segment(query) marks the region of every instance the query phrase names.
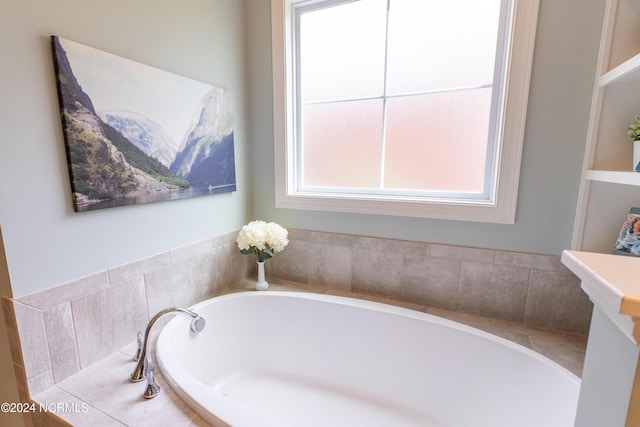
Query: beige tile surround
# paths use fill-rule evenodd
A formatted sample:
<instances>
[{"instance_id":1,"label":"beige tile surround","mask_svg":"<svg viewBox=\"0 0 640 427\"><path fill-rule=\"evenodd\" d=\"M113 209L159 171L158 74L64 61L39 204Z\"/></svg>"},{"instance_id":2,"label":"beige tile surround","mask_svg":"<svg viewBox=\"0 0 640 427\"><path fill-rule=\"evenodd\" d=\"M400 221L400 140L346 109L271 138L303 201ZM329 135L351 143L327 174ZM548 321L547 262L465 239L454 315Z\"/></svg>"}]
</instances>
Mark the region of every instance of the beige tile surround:
<instances>
[{"instance_id":1,"label":"beige tile surround","mask_svg":"<svg viewBox=\"0 0 640 427\"><path fill-rule=\"evenodd\" d=\"M267 275L307 290L384 299L388 302L419 309L477 326L525 345L562 363L563 357L570 358L564 365L579 374L592 305L581 291L579 281L560 262L559 257L519 253L299 230L290 230L290 245L267 264ZM23 400L36 396L42 402L78 401L79 389L91 390L94 377L124 385L126 393L142 393L124 379L102 372L106 370L130 370L131 366L122 369L120 359L130 360L125 350L156 312L170 306L189 306L199 301L243 287L244 278L253 274L253 259L239 254L235 243L236 231L150 257L16 299L2 301L10 335L15 370ZM146 425L140 420L132 423L130 410L92 403L92 414L84 425ZM206 425L164 386L163 395L176 410L176 426ZM66 425L55 417L36 414L26 425ZM68 422L78 425L65 414Z\"/></svg>"},{"instance_id":2,"label":"beige tile surround","mask_svg":"<svg viewBox=\"0 0 640 427\"><path fill-rule=\"evenodd\" d=\"M3 309L7 323L15 371L22 401L49 391L52 387L110 357L135 340L137 331L144 330L150 318L163 308L177 306L188 307L200 301L227 291L230 284L241 283L253 266L249 259L238 252L235 242L237 231L229 233L159 254L35 293L11 300L3 299ZM40 426L43 421L26 420L28 425Z\"/></svg>"},{"instance_id":3,"label":"beige tile surround","mask_svg":"<svg viewBox=\"0 0 640 427\"><path fill-rule=\"evenodd\" d=\"M545 328L580 334L587 334L593 305L580 288L580 281L559 261L561 257L464 247L298 230L290 230L290 243L286 250L267 263L267 274L273 277L334 290L347 291L448 310Z\"/></svg>"}]
</instances>

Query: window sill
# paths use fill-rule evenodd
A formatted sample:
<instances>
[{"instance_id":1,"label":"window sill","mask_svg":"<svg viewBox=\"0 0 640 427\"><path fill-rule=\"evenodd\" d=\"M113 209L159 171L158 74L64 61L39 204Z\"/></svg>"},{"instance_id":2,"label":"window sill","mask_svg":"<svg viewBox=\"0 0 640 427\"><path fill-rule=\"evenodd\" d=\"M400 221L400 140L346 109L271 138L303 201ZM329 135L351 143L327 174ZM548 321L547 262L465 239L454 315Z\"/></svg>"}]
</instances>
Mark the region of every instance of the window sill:
<instances>
[{"instance_id":1,"label":"window sill","mask_svg":"<svg viewBox=\"0 0 640 427\"><path fill-rule=\"evenodd\" d=\"M515 203L479 201L443 200L420 200L405 198L396 198L392 199L372 196L357 196L353 195L337 196L333 194L305 194L299 193L294 195L290 194L276 194L276 207L281 208L371 214L440 219L495 223L513 224L515 220Z\"/></svg>"}]
</instances>

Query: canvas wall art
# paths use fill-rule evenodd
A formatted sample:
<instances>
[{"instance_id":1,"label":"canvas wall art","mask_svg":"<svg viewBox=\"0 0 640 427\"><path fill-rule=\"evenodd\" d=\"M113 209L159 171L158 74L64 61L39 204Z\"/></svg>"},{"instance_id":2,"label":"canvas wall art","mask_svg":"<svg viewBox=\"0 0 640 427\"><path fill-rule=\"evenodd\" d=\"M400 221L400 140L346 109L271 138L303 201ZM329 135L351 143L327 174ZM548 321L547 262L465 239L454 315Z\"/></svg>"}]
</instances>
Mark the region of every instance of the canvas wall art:
<instances>
[{"instance_id":1,"label":"canvas wall art","mask_svg":"<svg viewBox=\"0 0 640 427\"><path fill-rule=\"evenodd\" d=\"M70 175L74 210L83 211L199 196L236 190L232 104L231 94L228 90L193 80L51 35L51 37L63 130Z\"/></svg>"}]
</instances>

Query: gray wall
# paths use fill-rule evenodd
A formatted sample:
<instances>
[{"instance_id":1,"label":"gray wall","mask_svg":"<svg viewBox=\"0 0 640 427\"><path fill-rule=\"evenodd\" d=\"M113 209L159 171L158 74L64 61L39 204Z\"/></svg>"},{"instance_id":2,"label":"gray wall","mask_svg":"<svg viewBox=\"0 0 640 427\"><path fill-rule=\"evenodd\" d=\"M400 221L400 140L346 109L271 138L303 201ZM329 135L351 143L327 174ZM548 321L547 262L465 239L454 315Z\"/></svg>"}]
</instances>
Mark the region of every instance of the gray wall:
<instances>
[{"instance_id":1,"label":"gray wall","mask_svg":"<svg viewBox=\"0 0 640 427\"><path fill-rule=\"evenodd\" d=\"M0 259L0 293L4 296L20 296L237 229L247 221L249 202L247 167L247 112L245 2L236 0L113 0L106 2L75 0L54 1L36 0L0 0L0 51L2 55L0 74L0 236ZM105 210L77 214L73 213L49 38L52 34L203 82L228 88L233 92L238 192L187 200ZM6 402L18 402L4 322L0 329L0 398ZM0 423L21 425L20 415L2 414Z\"/></svg>"},{"instance_id":2,"label":"gray wall","mask_svg":"<svg viewBox=\"0 0 640 427\"><path fill-rule=\"evenodd\" d=\"M516 221L515 225L504 225L359 214L336 213L278 209L274 207L272 103L271 78L269 0L248 0L249 90L251 94L250 127L253 145L251 154L253 211L256 217L269 218L295 228L354 234L557 255L570 246L571 235L586 137L586 133L604 3L600 0L541 0L526 127Z\"/></svg>"},{"instance_id":3,"label":"gray wall","mask_svg":"<svg viewBox=\"0 0 640 427\"><path fill-rule=\"evenodd\" d=\"M2 57L0 77L0 218L14 297L19 296L239 228L248 218L247 146L245 2L236 0L116 0L105 2L74 0L55 1L31 0L0 0L0 50ZM193 199L95 211L78 214L73 213L49 38L51 34L190 78L230 89L233 93L238 191Z\"/></svg>"}]
</instances>

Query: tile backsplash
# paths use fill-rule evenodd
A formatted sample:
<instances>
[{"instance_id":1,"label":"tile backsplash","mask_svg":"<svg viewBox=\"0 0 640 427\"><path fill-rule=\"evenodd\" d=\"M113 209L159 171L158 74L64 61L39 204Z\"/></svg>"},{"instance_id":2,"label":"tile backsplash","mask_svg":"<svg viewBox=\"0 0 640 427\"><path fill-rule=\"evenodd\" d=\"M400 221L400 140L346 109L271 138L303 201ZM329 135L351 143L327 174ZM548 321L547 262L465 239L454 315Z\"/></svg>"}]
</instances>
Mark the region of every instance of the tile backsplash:
<instances>
[{"instance_id":1,"label":"tile backsplash","mask_svg":"<svg viewBox=\"0 0 640 427\"><path fill-rule=\"evenodd\" d=\"M592 305L580 288L579 280L560 263L560 257L310 231L289 229L290 245L267 263L267 275L330 292L376 296L423 306L440 308L551 329L584 334L588 331ZM243 286L245 279L255 274L253 258L240 254L235 243L237 230L202 242L175 249L32 294L2 302L11 342L14 365L23 399L41 393L59 382L101 360L135 340L137 331L144 330L150 318L163 308L179 306L188 307L200 301Z\"/></svg>"},{"instance_id":2,"label":"tile backsplash","mask_svg":"<svg viewBox=\"0 0 640 427\"><path fill-rule=\"evenodd\" d=\"M179 306L186 307L224 292L232 285L241 283L252 267L249 258L240 254L235 243L236 231L165 252L12 300L4 299L3 304L18 384L22 384L21 397L25 399L46 390L55 384L99 361L134 341L138 331L144 331L150 318L164 308Z\"/></svg>"},{"instance_id":3,"label":"tile backsplash","mask_svg":"<svg viewBox=\"0 0 640 427\"><path fill-rule=\"evenodd\" d=\"M377 296L421 305L440 308L551 329L583 334L588 331L591 316L592 304L580 288L580 280L561 264L559 256L554 256L416 242L299 230L290 230L290 244L285 250L267 263L267 274L275 277L334 290Z\"/></svg>"}]
</instances>

